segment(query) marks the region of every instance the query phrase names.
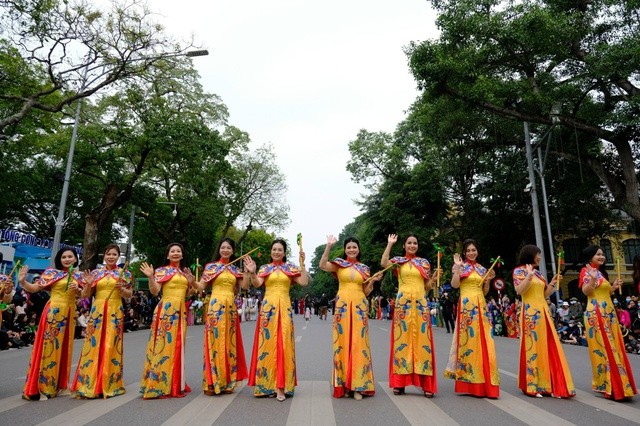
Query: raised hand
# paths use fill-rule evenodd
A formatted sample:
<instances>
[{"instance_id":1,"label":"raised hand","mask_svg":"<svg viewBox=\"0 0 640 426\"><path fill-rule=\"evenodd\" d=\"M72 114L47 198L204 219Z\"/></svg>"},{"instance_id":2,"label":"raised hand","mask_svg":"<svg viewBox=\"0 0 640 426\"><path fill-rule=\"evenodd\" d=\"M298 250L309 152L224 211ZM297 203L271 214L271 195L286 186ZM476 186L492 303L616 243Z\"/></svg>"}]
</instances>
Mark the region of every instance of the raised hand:
<instances>
[{"instance_id":1,"label":"raised hand","mask_svg":"<svg viewBox=\"0 0 640 426\"><path fill-rule=\"evenodd\" d=\"M337 239L331 234L329 235L327 235L327 246L330 247L334 245L337 241Z\"/></svg>"},{"instance_id":2,"label":"raised hand","mask_svg":"<svg viewBox=\"0 0 640 426\"><path fill-rule=\"evenodd\" d=\"M153 265L146 263L148 262L143 262L140 267L140 271L148 278L152 278L154 273L154 270Z\"/></svg>"},{"instance_id":3,"label":"raised hand","mask_svg":"<svg viewBox=\"0 0 640 426\"><path fill-rule=\"evenodd\" d=\"M182 271L183 274L187 279L189 285L192 286L195 284L195 276L194 276L189 268L185 267Z\"/></svg>"},{"instance_id":4,"label":"raised hand","mask_svg":"<svg viewBox=\"0 0 640 426\"><path fill-rule=\"evenodd\" d=\"M244 267L244 271L249 273L251 274L255 273L256 269L256 264L254 260L250 257L247 257L243 262Z\"/></svg>"},{"instance_id":5,"label":"raised hand","mask_svg":"<svg viewBox=\"0 0 640 426\"><path fill-rule=\"evenodd\" d=\"M457 253L456 252L453 256L453 260L455 265L458 267L462 267L463 263L462 257Z\"/></svg>"},{"instance_id":6,"label":"raised hand","mask_svg":"<svg viewBox=\"0 0 640 426\"><path fill-rule=\"evenodd\" d=\"M392 245L396 243L398 238L397 234L389 234L388 237L388 244L390 244Z\"/></svg>"},{"instance_id":7,"label":"raised hand","mask_svg":"<svg viewBox=\"0 0 640 426\"><path fill-rule=\"evenodd\" d=\"M83 281L89 286L91 286L93 283L95 279L95 278L91 272L92 271L86 270L85 270L82 275L83 275Z\"/></svg>"},{"instance_id":8,"label":"raised hand","mask_svg":"<svg viewBox=\"0 0 640 426\"><path fill-rule=\"evenodd\" d=\"M526 264L525 267L525 269L527 273L527 275L530 275L534 273L534 268L532 264Z\"/></svg>"},{"instance_id":9,"label":"raised hand","mask_svg":"<svg viewBox=\"0 0 640 426\"><path fill-rule=\"evenodd\" d=\"M23 282L26 280L26 276L29 269L28 265L24 265L19 269L18 276L18 282L22 283Z\"/></svg>"},{"instance_id":10,"label":"raised hand","mask_svg":"<svg viewBox=\"0 0 640 426\"><path fill-rule=\"evenodd\" d=\"M299 256L302 264L303 263L306 258L305 252L304 251L300 251Z\"/></svg>"}]
</instances>

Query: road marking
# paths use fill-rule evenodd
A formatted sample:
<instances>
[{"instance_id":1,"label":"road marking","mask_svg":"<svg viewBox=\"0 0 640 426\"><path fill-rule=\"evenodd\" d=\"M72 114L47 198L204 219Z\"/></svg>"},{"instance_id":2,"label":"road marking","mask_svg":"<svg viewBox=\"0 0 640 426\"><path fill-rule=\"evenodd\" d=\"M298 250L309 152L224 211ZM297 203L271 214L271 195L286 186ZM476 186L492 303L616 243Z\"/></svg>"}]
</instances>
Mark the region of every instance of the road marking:
<instances>
[{"instance_id":1,"label":"road marking","mask_svg":"<svg viewBox=\"0 0 640 426\"><path fill-rule=\"evenodd\" d=\"M640 423L640 410L631 407L623 403L608 400L603 397L599 397L584 391L576 390L576 396L574 399L579 402L583 403L597 409L604 411L637 424Z\"/></svg>"},{"instance_id":2,"label":"road marking","mask_svg":"<svg viewBox=\"0 0 640 426\"><path fill-rule=\"evenodd\" d=\"M378 382L385 392L411 425L425 425L425 419L429 419L429 423L440 425L460 425L455 420L448 415L431 400L426 398L421 394L407 394L400 396L393 395L393 391L389 386L389 382Z\"/></svg>"},{"instance_id":3,"label":"road marking","mask_svg":"<svg viewBox=\"0 0 640 426\"><path fill-rule=\"evenodd\" d=\"M331 390L327 381L302 381L298 383L295 393L295 396L291 399L292 403L287 420L286 426L312 425L315 426L335 426L336 424L332 401Z\"/></svg>"},{"instance_id":4,"label":"road marking","mask_svg":"<svg viewBox=\"0 0 640 426\"><path fill-rule=\"evenodd\" d=\"M388 329L381 327L378 328L384 331L390 331Z\"/></svg>"},{"instance_id":5,"label":"road marking","mask_svg":"<svg viewBox=\"0 0 640 426\"><path fill-rule=\"evenodd\" d=\"M635 423L640 424L640 410L631 407L611 400L608 400L603 397L599 397L591 393L576 389L576 395L573 399L579 402L625 419ZM499 372L506 375L517 379L519 375L500 369Z\"/></svg>"},{"instance_id":6,"label":"road marking","mask_svg":"<svg viewBox=\"0 0 640 426\"><path fill-rule=\"evenodd\" d=\"M118 396L106 399L98 399L88 400L80 406L69 410L57 416L48 419L41 423L37 426L42 426L46 425L57 426L62 424L67 425L84 425L133 400L140 397L139 388L141 382L138 382L127 385L129 391L123 395Z\"/></svg>"},{"instance_id":7,"label":"road marking","mask_svg":"<svg viewBox=\"0 0 640 426\"><path fill-rule=\"evenodd\" d=\"M562 418L544 410L537 406L508 393L501 389L499 400L486 398L484 400L528 425L536 426L543 425L563 425L570 426L574 424Z\"/></svg>"},{"instance_id":8,"label":"road marking","mask_svg":"<svg viewBox=\"0 0 640 426\"><path fill-rule=\"evenodd\" d=\"M19 407L30 402L26 400L22 399L22 394L18 394L10 397L4 398L0 400L0 413Z\"/></svg>"},{"instance_id":9,"label":"road marking","mask_svg":"<svg viewBox=\"0 0 640 426\"><path fill-rule=\"evenodd\" d=\"M208 396L203 393L199 395L163 423L163 426L186 425L194 426L205 425L212 425L237 396L245 385L240 382L236 387L234 393L228 394L223 394L215 396Z\"/></svg>"},{"instance_id":10,"label":"road marking","mask_svg":"<svg viewBox=\"0 0 640 426\"><path fill-rule=\"evenodd\" d=\"M302 337L303 336L296 336L296 343L299 343L301 341Z\"/></svg>"},{"instance_id":11,"label":"road marking","mask_svg":"<svg viewBox=\"0 0 640 426\"><path fill-rule=\"evenodd\" d=\"M506 375L517 379L518 377L518 375L505 370L499 369L498 371L501 373Z\"/></svg>"}]
</instances>

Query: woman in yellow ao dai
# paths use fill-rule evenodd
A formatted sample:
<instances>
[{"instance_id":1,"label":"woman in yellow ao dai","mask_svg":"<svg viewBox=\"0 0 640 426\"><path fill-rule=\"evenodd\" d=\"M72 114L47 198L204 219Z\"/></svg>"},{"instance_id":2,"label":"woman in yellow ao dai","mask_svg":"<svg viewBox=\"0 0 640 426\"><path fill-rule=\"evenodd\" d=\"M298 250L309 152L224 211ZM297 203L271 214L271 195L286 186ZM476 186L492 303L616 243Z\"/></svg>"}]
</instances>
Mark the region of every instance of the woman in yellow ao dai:
<instances>
[{"instance_id":1,"label":"woman in yellow ao dai","mask_svg":"<svg viewBox=\"0 0 640 426\"><path fill-rule=\"evenodd\" d=\"M487 308L485 296L488 291L490 280L496 275L493 270L488 277L486 268L476 262L478 255L477 245L473 239L463 241L463 247L464 261L457 252L454 256L453 276L451 283L453 288L460 288L457 317L454 336L444 377L455 379L455 389L457 393L469 394L480 397L499 398L499 375L490 319L491 315Z\"/></svg>"},{"instance_id":2,"label":"woman in yellow ao dai","mask_svg":"<svg viewBox=\"0 0 640 426\"><path fill-rule=\"evenodd\" d=\"M327 244L319 265L322 270L333 273L337 276L339 284L338 292L336 297L333 327L333 363L332 378L333 396L337 398L353 395L354 399L361 400L363 395L370 396L375 395L375 384L373 372L368 329L368 315L369 309L367 297L373 288L373 282L381 280L380 274L370 278L370 272L369 267L359 262L360 254L359 241L354 237L345 238L343 258L337 258L329 263L328 259L332 246L337 242L334 236L330 234L327 238Z\"/></svg>"},{"instance_id":3,"label":"woman in yellow ao dai","mask_svg":"<svg viewBox=\"0 0 640 426\"><path fill-rule=\"evenodd\" d=\"M210 395L233 392L237 383L248 377L241 331L237 308L235 302L235 291L238 284L246 288L247 283L242 279L243 275L237 266L229 263L234 261L235 242L229 238L225 238L220 242L218 254L214 261L205 265L203 275L198 285L199 292L210 285L212 290L204 321L204 347L203 390L205 394Z\"/></svg>"},{"instance_id":4,"label":"woman in yellow ao dai","mask_svg":"<svg viewBox=\"0 0 640 426\"><path fill-rule=\"evenodd\" d=\"M426 397L431 398L437 393L436 366L432 324L428 304L427 293L432 287L440 271L432 276L429 262L425 259L416 256L419 247L417 237L411 234L404 241L405 256L399 256L389 259L392 246L397 242L397 234L390 234L388 238L388 243L382 256L381 265L385 268L392 264L399 265L393 270L398 279L398 292L396 298L391 339L391 346L389 366L389 385L396 395L404 394L406 386L413 385L419 387Z\"/></svg>"},{"instance_id":5,"label":"woman in yellow ao dai","mask_svg":"<svg viewBox=\"0 0 640 426\"><path fill-rule=\"evenodd\" d=\"M93 270L87 279L87 285L84 291L84 297L90 297L95 289L95 297L91 308L87 331L78 365L71 388L78 398L107 398L120 395L125 393L123 374L123 350L124 312L122 297L131 297L131 274L118 268L117 263L120 256L120 250L118 244L109 244L105 249L104 256L105 268Z\"/></svg>"},{"instance_id":6,"label":"woman in yellow ao dai","mask_svg":"<svg viewBox=\"0 0 640 426\"><path fill-rule=\"evenodd\" d=\"M295 357L295 337L293 321L293 312L289 292L292 283L306 286L308 282L308 275L302 263L300 270L296 265L286 262L286 241L278 239L271 243L271 263L261 266L256 275L256 263L250 258L246 258L244 279L251 282L256 288L265 285L265 291L256 326L248 384L254 387L254 396L275 396L278 401L284 401L287 396L292 396L297 383ZM301 251L300 256L303 263L305 254Z\"/></svg>"},{"instance_id":7,"label":"woman in yellow ao dai","mask_svg":"<svg viewBox=\"0 0 640 426\"><path fill-rule=\"evenodd\" d=\"M84 276L74 269L78 264L78 257L76 251L70 248L62 248L55 257L55 268L49 268L45 270L35 283L30 283L26 281L28 266L24 266L20 270L18 278L21 285L26 291L33 293L45 290L50 291L50 298L42 312L34 343L22 397L28 400L46 399L55 397L67 389L71 365L73 350L75 323L76 301L84 282Z\"/></svg>"},{"instance_id":8,"label":"woman in yellow ao dai","mask_svg":"<svg viewBox=\"0 0 640 426\"><path fill-rule=\"evenodd\" d=\"M522 298L522 305L520 323L520 356L518 382L519 387L526 395L535 396L549 395L559 398L569 398L575 396L575 389L568 365L556 331L546 300L555 290L557 277L552 278L551 283L547 284L546 280L536 268L539 264L541 259L541 250L535 245L525 245L521 250L519 258L520 266L513 271L513 280L516 291Z\"/></svg>"},{"instance_id":9,"label":"woman in yellow ao dai","mask_svg":"<svg viewBox=\"0 0 640 426\"><path fill-rule=\"evenodd\" d=\"M169 265L155 269L144 261L140 269L148 278L150 291L154 296L162 292L162 296L158 304L151 327L141 382L141 392L144 399L175 397L183 397L191 390L185 381L184 368L184 354L186 339L186 310L185 301L190 288L195 289L195 279L185 264L183 257L183 248L181 244L173 243L167 247L166 257L169 261Z\"/></svg>"}]
</instances>

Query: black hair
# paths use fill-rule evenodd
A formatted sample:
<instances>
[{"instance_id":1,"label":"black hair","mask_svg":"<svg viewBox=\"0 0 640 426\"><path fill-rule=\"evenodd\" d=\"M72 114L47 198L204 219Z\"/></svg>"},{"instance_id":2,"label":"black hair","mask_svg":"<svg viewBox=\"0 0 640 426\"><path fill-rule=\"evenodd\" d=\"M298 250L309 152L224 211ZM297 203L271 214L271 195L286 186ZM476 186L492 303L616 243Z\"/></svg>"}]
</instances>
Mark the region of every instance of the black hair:
<instances>
[{"instance_id":1,"label":"black hair","mask_svg":"<svg viewBox=\"0 0 640 426\"><path fill-rule=\"evenodd\" d=\"M270 248L270 252L274 245L279 243L280 244L283 246L284 251L284 255L282 261L285 262L287 261L286 255L287 249L287 243L282 239L276 239L271 243ZM273 260L270 256L270 262L273 262Z\"/></svg>"},{"instance_id":2,"label":"black hair","mask_svg":"<svg viewBox=\"0 0 640 426\"><path fill-rule=\"evenodd\" d=\"M534 264L536 255L541 253L540 248L532 244L528 244L523 246L520 251L518 261L519 265Z\"/></svg>"},{"instance_id":3,"label":"black hair","mask_svg":"<svg viewBox=\"0 0 640 426\"><path fill-rule=\"evenodd\" d=\"M357 244L359 251L358 250L358 255L356 256L356 260L360 261L361 255L360 247L360 243L358 239L355 237L351 236L351 237L346 238L343 245L343 253L341 257L346 260L347 258L346 251L346 247L348 243L353 242Z\"/></svg>"},{"instance_id":4,"label":"black hair","mask_svg":"<svg viewBox=\"0 0 640 426\"><path fill-rule=\"evenodd\" d=\"M215 253L212 260L214 261L218 261L221 259L220 250L222 244L226 242L227 243L231 246L233 251L230 257L230 262L236 260L235 250L236 248L235 242L232 238L225 237L219 241L216 252Z\"/></svg>"},{"instance_id":5,"label":"black hair","mask_svg":"<svg viewBox=\"0 0 640 426\"><path fill-rule=\"evenodd\" d=\"M54 258L54 262L56 269L61 270L63 269L63 266L61 260L62 255L66 252L69 251L73 253L76 259L76 260L73 264L74 268L78 266L79 262L79 257L77 252L74 248L70 247L64 247L60 249L59 250Z\"/></svg>"},{"instance_id":6,"label":"black hair","mask_svg":"<svg viewBox=\"0 0 640 426\"><path fill-rule=\"evenodd\" d=\"M183 245L179 243L175 242L174 243L170 243L166 248L164 258L170 263L169 258L168 260L169 253L172 247L176 246L180 247L183 256L181 260L180 261L180 266L179 264L180 269L182 269L186 267L186 261L184 257L185 253L185 251Z\"/></svg>"},{"instance_id":7,"label":"black hair","mask_svg":"<svg viewBox=\"0 0 640 426\"><path fill-rule=\"evenodd\" d=\"M583 249L580 257L581 263L585 266L589 264L598 251L603 249L599 246L595 245L590 245ZM608 281L609 277L606 271L605 262L601 265L600 265L598 269L604 276Z\"/></svg>"},{"instance_id":8,"label":"black hair","mask_svg":"<svg viewBox=\"0 0 640 426\"><path fill-rule=\"evenodd\" d=\"M409 233L404 239L403 244L403 248L406 243L408 239L408 238L413 237L415 238L418 244L418 248L419 246L419 240L417 236L413 233ZM406 252L406 247L405 249L405 254Z\"/></svg>"},{"instance_id":9,"label":"black hair","mask_svg":"<svg viewBox=\"0 0 640 426\"><path fill-rule=\"evenodd\" d=\"M462 244L462 257L466 262L466 251L467 249L470 245L474 245L478 251L479 251L477 242L473 239L465 239Z\"/></svg>"}]
</instances>

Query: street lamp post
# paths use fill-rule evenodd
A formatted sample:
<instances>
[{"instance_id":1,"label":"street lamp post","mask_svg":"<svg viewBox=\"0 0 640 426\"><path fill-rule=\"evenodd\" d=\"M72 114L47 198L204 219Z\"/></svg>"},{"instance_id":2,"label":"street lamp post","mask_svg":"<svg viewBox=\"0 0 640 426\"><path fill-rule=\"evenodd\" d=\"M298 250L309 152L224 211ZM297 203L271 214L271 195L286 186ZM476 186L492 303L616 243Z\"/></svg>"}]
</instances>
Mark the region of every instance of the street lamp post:
<instances>
[{"instance_id":1,"label":"street lamp post","mask_svg":"<svg viewBox=\"0 0 640 426\"><path fill-rule=\"evenodd\" d=\"M551 132L555 126L555 122L547 131L547 132L535 145L537 149L538 159L538 167L536 168L533 163L533 152L531 144L529 128L529 122L524 122L526 151L529 179L529 185L532 202L532 209L536 239L536 245L540 248L541 252L540 273L548 280L546 266L544 245L543 243L539 209L535 177L535 172L540 176L542 193L549 252L552 271L556 274L560 273L559 269L560 265L556 265L555 260L549 210L544 173L545 166L551 139ZM548 136L546 152L543 158L541 146L542 141ZM556 286L556 303L559 299L559 290Z\"/></svg>"},{"instance_id":2,"label":"street lamp post","mask_svg":"<svg viewBox=\"0 0 640 426\"><path fill-rule=\"evenodd\" d=\"M53 243L51 250L51 260L50 265L54 267L54 258L60 247L63 226L66 222L64 217L65 215L66 203L68 196L72 165L80 118L82 99L81 97L77 102L71 141L69 150L64 180L59 209L55 224L55 231ZM79 91L81 92L98 79L112 71L112 68L107 69L106 66L102 66L104 71L90 81L86 81L90 68L88 65L84 70L82 78L82 82ZM170 54L161 57L164 58L184 56L189 57L205 56L209 54L208 50L196 50L187 52ZM148 56L143 58L135 59L135 61L153 59ZM92 70L100 67L93 67Z\"/></svg>"}]
</instances>

